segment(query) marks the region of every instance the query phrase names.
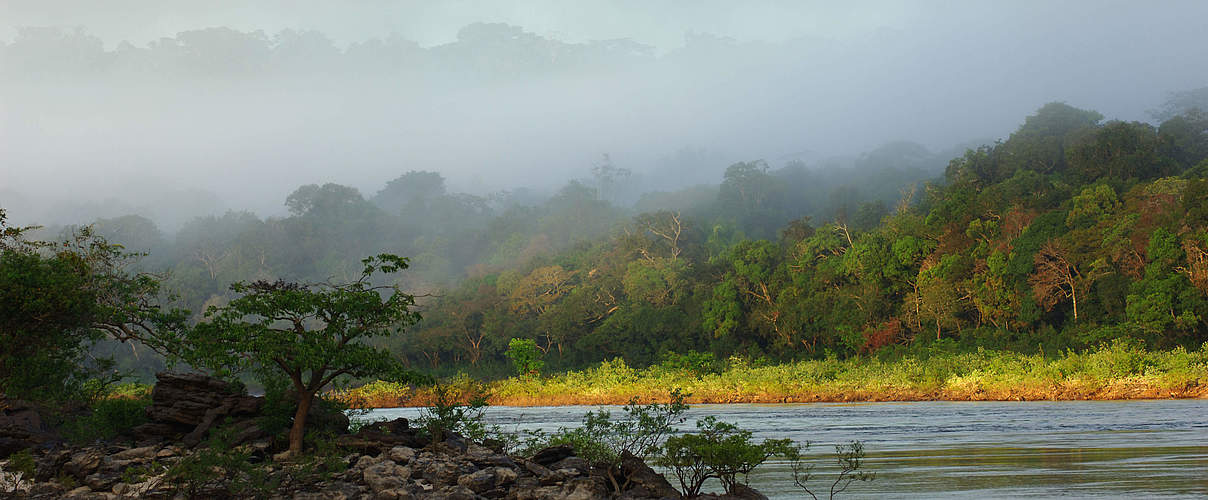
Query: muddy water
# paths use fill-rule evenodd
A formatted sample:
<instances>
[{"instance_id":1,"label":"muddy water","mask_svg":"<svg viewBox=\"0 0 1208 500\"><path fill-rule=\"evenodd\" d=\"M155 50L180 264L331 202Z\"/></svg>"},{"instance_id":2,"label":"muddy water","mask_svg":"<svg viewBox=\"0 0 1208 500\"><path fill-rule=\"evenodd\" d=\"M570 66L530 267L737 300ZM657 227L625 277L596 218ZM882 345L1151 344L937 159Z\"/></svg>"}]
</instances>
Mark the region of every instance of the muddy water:
<instances>
[{"instance_id":1,"label":"muddy water","mask_svg":"<svg viewBox=\"0 0 1208 500\"><path fill-rule=\"evenodd\" d=\"M868 453L867 467L878 474L873 482L852 484L839 498L1046 498L1058 496L1078 498L1208 498L1208 400L1163 400L1159 401L952 402L763 405L695 405L689 413L688 429L694 418L710 414L753 431L758 438L790 438L813 443L810 450L818 466L810 486L824 499L834 472L829 467L834 444L862 440ZM589 407L490 407L486 418L507 430L574 426ZM749 478L752 485L773 498L802 498L787 464L771 462ZM367 418L416 417L419 408L374 410Z\"/></svg>"}]
</instances>

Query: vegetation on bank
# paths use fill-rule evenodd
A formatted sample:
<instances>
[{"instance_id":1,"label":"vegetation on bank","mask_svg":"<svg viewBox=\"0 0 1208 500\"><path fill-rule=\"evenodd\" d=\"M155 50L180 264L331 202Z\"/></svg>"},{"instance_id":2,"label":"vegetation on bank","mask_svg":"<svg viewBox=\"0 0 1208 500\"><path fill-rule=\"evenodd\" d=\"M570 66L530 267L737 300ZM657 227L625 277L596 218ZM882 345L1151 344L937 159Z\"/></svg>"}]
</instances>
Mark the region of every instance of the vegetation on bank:
<instances>
[{"instance_id":1,"label":"vegetation on bank","mask_svg":"<svg viewBox=\"0 0 1208 500\"><path fill-rule=\"evenodd\" d=\"M452 381L453 390L464 397L484 395L492 405L579 405L624 404L634 397L653 399L665 398L668 387L679 387L690 394L689 403L769 403L846 401L977 400L1037 400L1193 398L1208 397L1208 343L1192 351L1180 347L1167 351L1148 350L1134 342L1117 341L1083 352L1068 351L1051 354L1022 354L1001 350L953 351L936 347L902 355L820 359L778 364L754 363L735 357L720 362L703 355L701 362L686 367L680 357L643 369L633 368L618 358L584 370L544 376L520 376L484 383L463 376ZM375 407L426 406L433 401L432 389L377 381L333 395L352 404Z\"/></svg>"}]
</instances>

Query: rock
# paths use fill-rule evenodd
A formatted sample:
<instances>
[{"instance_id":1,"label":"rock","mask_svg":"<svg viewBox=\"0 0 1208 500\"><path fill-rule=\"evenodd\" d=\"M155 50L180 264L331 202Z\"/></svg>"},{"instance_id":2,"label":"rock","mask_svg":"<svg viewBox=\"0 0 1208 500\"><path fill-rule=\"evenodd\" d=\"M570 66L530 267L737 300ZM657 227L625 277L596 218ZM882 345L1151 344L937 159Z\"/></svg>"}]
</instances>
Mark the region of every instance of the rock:
<instances>
[{"instance_id":1,"label":"rock","mask_svg":"<svg viewBox=\"0 0 1208 500\"><path fill-rule=\"evenodd\" d=\"M464 475L457 479L457 484L467 488L476 493L480 493L493 488L497 479L492 469L483 469L468 475Z\"/></svg>"},{"instance_id":2,"label":"rock","mask_svg":"<svg viewBox=\"0 0 1208 500\"><path fill-rule=\"evenodd\" d=\"M740 483L734 485L725 497L726 498L737 500L768 500L768 497L756 490L746 485Z\"/></svg>"},{"instance_id":3,"label":"rock","mask_svg":"<svg viewBox=\"0 0 1208 500\"><path fill-rule=\"evenodd\" d=\"M683 497L670 483L667 479L653 470L639 458L626 451L621 455L621 471L625 478L630 482L631 486L627 491L635 496L641 496L657 498L671 498L678 499Z\"/></svg>"},{"instance_id":4,"label":"rock","mask_svg":"<svg viewBox=\"0 0 1208 500\"><path fill-rule=\"evenodd\" d=\"M519 475L514 469L506 467L496 467L494 471L496 479L496 483L500 485L505 485L516 481Z\"/></svg>"},{"instance_id":5,"label":"rock","mask_svg":"<svg viewBox=\"0 0 1208 500\"><path fill-rule=\"evenodd\" d=\"M348 434L350 423L349 417L342 411L320 401L316 400L310 409L307 416L306 425L308 432L329 433L335 435L341 435Z\"/></svg>"},{"instance_id":6,"label":"rock","mask_svg":"<svg viewBox=\"0 0 1208 500\"><path fill-rule=\"evenodd\" d=\"M360 488L353 484L342 482L335 482L337 483L328 484L318 491L304 491L296 492L291 496L295 500L349 500L360 499L364 497Z\"/></svg>"},{"instance_id":7,"label":"rock","mask_svg":"<svg viewBox=\"0 0 1208 500\"><path fill-rule=\"evenodd\" d=\"M157 438L168 439L183 434L185 443L191 446L199 443L213 426L225 421L237 426L258 416L264 398L245 395L242 388L212 377L195 374L178 374L162 372L157 375L157 382L152 391L152 404L145 410L150 423L138 426L134 431L135 437L141 441L149 441ZM232 444L241 444L240 440Z\"/></svg>"},{"instance_id":8,"label":"rock","mask_svg":"<svg viewBox=\"0 0 1208 500\"><path fill-rule=\"evenodd\" d=\"M359 470L363 470L366 468L381 462L381 459L377 457L367 455L363 455L358 458L354 464L352 468Z\"/></svg>"},{"instance_id":9,"label":"rock","mask_svg":"<svg viewBox=\"0 0 1208 500\"><path fill-rule=\"evenodd\" d=\"M532 457L532 461L547 467L553 464L573 455L574 451L573 446L567 444L549 447L539 451Z\"/></svg>"},{"instance_id":10,"label":"rock","mask_svg":"<svg viewBox=\"0 0 1208 500\"><path fill-rule=\"evenodd\" d=\"M610 490L602 478L592 478L584 477L582 478L577 478L567 481L563 488L563 498L566 500L595 500L609 497Z\"/></svg>"},{"instance_id":11,"label":"rock","mask_svg":"<svg viewBox=\"0 0 1208 500\"><path fill-rule=\"evenodd\" d=\"M82 482L94 491L110 491L120 480L120 474L112 472L99 472L88 475L84 478Z\"/></svg>"},{"instance_id":12,"label":"rock","mask_svg":"<svg viewBox=\"0 0 1208 500\"><path fill-rule=\"evenodd\" d=\"M71 458L67 463L63 465L63 471L73 476L82 481L85 477L97 470L105 456L102 451L94 449L87 449L71 456Z\"/></svg>"},{"instance_id":13,"label":"rock","mask_svg":"<svg viewBox=\"0 0 1208 500\"><path fill-rule=\"evenodd\" d=\"M157 454L157 449L152 446L146 446L144 447L132 448L114 454L109 457L115 460L134 460L149 459L155 457Z\"/></svg>"},{"instance_id":14,"label":"rock","mask_svg":"<svg viewBox=\"0 0 1208 500\"><path fill-rule=\"evenodd\" d=\"M21 400L5 399L0 395L0 459L4 459L17 452L40 445L53 437L48 431L39 409L31 403Z\"/></svg>"},{"instance_id":15,"label":"rock","mask_svg":"<svg viewBox=\"0 0 1208 500\"><path fill-rule=\"evenodd\" d=\"M373 496L374 500L411 500L417 497L406 489L399 488L401 489L386 490L379 492Z\"/></svg>"},{"instance_id":16,"label":"rock","mask_svg":"<svg viewBox=\"0 0 1208 500\"><path fill-rule=\"evenodd\" d=\"M460 476L465 472L474 472L472 471L464 471L455 463L444 461L435 461L422 469L422 477L434 485L452 485L457 484Z\"/></svg>"},{"instance_id":17,"label":"rock","mask_svg":"<svg viewBox=\"0 0 1208 500\"><path fill-rule=\"evenodd\" d=\"M398 489L404 487L407 483L411 475L411 470L388 461L379 463L366 467L363 473L363 478L371 490L376 493L386 490Z\"/></svg>"},{"instance_id":18,"label":"rock","mask_svg":"<svg viewBox=\"0 0 1208 500\"><path fill-rule=\"evenodd\" d=\"M84 495L92 493L91 489L85 486L81 486L67 492L66 497L70 497Z\"/></svg>"},{"instance_id":19,"label":"rock","mask_svg":"<svg viewBox=\"0 0 1208 500\"><path fill-rule=\"evenodd\" d=\"M574 475L586 475L590 470L590 466L586 460L575 456L570 456L550 465L549 468L555 471L560 471L569 470L574 472Z\"/></svg>"},{"instance_id":20,"label":"rock","mask_svg":"<svg viewBox=\"0 0 1208 500\"><path fill-rule=\"evenodd\" d=\"M424 497L429 498L448 500L477 500L478 496L475 492L463 486L457 485L447 486Z\"/></svg>"},{"instance_id":21,"label":"rock","mask_svg":"<svg viewBox=\"0 0 1208 500\"><path fill-rule=\"evenodd\" d=\"M402 446L398 446L391 448L387 454L389 459L399 464L406 464L410 462L415 458L416 454L415 450L413 448Z\"/></svg>"}]
</instances>

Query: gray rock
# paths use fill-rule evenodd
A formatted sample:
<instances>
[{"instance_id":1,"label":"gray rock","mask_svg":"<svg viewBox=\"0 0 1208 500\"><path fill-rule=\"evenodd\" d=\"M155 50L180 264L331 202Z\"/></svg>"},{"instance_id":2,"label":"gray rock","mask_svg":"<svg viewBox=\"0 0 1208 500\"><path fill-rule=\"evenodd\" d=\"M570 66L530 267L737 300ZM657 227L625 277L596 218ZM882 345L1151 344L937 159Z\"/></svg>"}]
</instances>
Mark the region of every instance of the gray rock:
<instances>
[{"instance_id":1,"label":"gray rock","mask_svg":"<svg viewBox=\"0 0 1208 500\"><path fill-rule=\"evenodd\" d=\"M497 467L493 470L495 475L497 484L502 485L510 484L518 479L519 475L514 469L506 467Z\"/></svg>"},{"instance_id":2,"label":"gray rock","mask_svg":"<svg viewBox=\"0 0 1208 500\"><path fill-rule=\"evenodd\" d=\"M416 451L412 448L404 446L397 446L392 448L388 451L387 456L393 461L400 464L406 464L412 461L416 456Z\"/></svg>"},{"instance_id":3,"label":"gray rock","mask_svg":"<svg viewBox=\"0 0 1208 500\"><path fill-rule=\"evenodd\" d=\"M373 492L377 493L386 490L390 490L402 488L407 485L411 474L411 469L387 461L382 462L366 467L363 473L363 478Z\"/></svg>"},{"instance_id":4,"label":"gray rock","mask_svg":"<svg viewBox=\"0 0 1208 500\"><path fill-rule=\"evenodd\" d=\"M150 446L144 446L146 447L131 448L111 455L111 458L115 460L130 460L149 459L155 457L157 453L156 447Z\"/></svg>"},{"instance_id":5,"label":"gray rock","mask_svg":"<svg viewBox=\"0 0 1208 500\"><path fill-rule=\"evenodd\" d=\"M113 472L98 472L89 475L84 478L82 482L93 490L98 491L110 491L120 480L120 475Z\"/></svg>"},{"instance_id":6,"label":"gray rock","mask_svg":"<svg viewBox=\"0 0 1208 500\"><path fill-rule=\"evenodd\" d=\"M597 477L593 478L584 477L568 480L563 487L563 498L566 500L593 500L607 498L609 497L610 490L602 478Z\"/></svg>"},{"instance_id":7,"label":"gray rock","mask_svg":"<svg viewBox=\"0 0 1208 500\"><path fill-rule=\"evenodd\" d=\"M620 467L622 473L632 486L627 492L631 492L635 496L642 496L654 498L669 498L678 499L683 497L670 483L666 478L653 470L640 459L626 451L622 454Z\"/></svg>"},{"instance_id":8,"label":"gray rock","mask_svg":"<svg viewBox=\"0 0 1208 500\"><path fill-rule=\"evenodd\" d=\"M82 481L87 476L97 470L105 456L103 451L94 449L86 449L71 456L70 460L63 466L63 471L73 476Z\"/></svg>"},{"instance_id":9,"label":"gray rock","mask_svg":"<svg viewBox=\"0 0 1208 500\"><path fill-rule=\"evenodd\" d=\"M468 475L463 475L457 480L457 484L467 488L476 493L480 493L493 488L497 479L493 470L489 469L480 470Z\"/></svg>"},{"instance_id":10,"label":"gray rock","mask_svg":"<svg viewBox=\"0 0 1208 500\"><path fill-rule=\"evenodd\" d=\"M532 461L547 467L553 464L573 455L574 451L573 446L567 444L549 447L539 451L532 457Z\"/></svg>"},{"instance_id":11,"label":"gray rock","mask_svg":"<svg viewBox=\"0 0 1208 500\"><path fill-rule=\"evenodd\" d=\"M590 466L586 460L575 456L570 456L550 465L549 468L559 472L568 470L574 473L570 475L586 475L590 470Z\"/></svg>"},{"instance_id":12,"label":"gray rock","mask_svg":"<svg viewBox=\"0 0 1208 500\"><path fill-rule=\"evenodd\" d=\"M423 469L422 477L434 485L441 486L454 485L458 483L458 480L463 473L474 472L462 470L456 463L444 461L435 461Z\"/></svg>"}]
</instances>

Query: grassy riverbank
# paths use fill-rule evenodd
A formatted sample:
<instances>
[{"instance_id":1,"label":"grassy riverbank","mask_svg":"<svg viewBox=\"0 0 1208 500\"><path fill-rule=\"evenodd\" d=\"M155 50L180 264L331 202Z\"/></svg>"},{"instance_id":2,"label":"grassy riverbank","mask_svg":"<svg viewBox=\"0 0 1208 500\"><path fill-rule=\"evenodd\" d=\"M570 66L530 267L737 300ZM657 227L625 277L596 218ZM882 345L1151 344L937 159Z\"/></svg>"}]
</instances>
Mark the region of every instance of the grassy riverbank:
<instances>
[{"instance_id":1,"label":"grassy riverbank","mask_svg":"<svg viewBox=\"0 0 1208 500\"><path fill-rule=\"evenodd\" d=\"M1208 343L1196 350L1151 351L1122 342L1092 350L1048 355L985 350L967 353L938 352L884 359L864 358L815 360L756 367L734 358L716 370L697 370L660 366L636 370L618 359L585 370L538 377L515 377L481 384L463 376L448 384L455 397L465 398L477 394L485 395L490 404L514 406L623 404L634 396L647 400L665 399L669 388L678 387L691 394L689 403L758 403L943 400L1045 400L1195 398L1208 398ZM338 394L340 398L371 407L426 406L433 398L433 390L379 382Z\"/></svg>"}]
</instances>

